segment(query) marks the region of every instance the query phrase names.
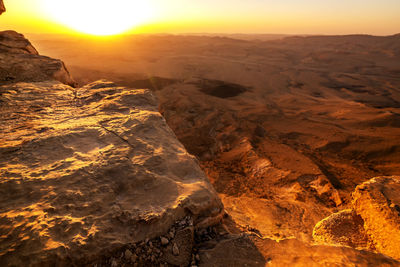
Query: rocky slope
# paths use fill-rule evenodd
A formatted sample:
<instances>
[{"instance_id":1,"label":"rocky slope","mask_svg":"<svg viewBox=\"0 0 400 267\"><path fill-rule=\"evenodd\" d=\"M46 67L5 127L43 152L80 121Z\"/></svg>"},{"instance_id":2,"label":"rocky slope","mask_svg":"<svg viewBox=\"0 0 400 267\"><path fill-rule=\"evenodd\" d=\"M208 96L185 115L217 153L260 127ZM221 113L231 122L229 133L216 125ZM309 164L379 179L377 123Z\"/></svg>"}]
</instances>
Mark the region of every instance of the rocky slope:
<instances>
[{"instance_id":1,"label":"rocky slope","mask_svg":"<svg viewBox=\"0 0 400 267\"><path fill-rule=\"evenodd\" d=\"M113 50L110 57L91 58L91 54L102 49L100 42L76 52L75 56L85 50L84 61L97 67L139 69L146 74L159 74L168 78L148 78L138 74L119 77L114 74L89 71L76 67L79 81L87 81L98 75L110 76L130 87L152 88L160 99L159 108L186 148L198 157L219 192L229 213L222 216L222 204L194 157L188 154L158 112L154 95L147 89L132 89L102 80L76 89L65 84L75 85L62 62L40 56L27 40L13 32L3 32L0 67L3 73L0 90L0 149L0 265L72 265L93 264L99 266L266 266L399 266L398 262L382 254L341 246L312 245L312 225L347 203L349 188L366 178L352 175L367 172L368 168L356 161L352 169L342 165L335 153L344 147L355 153L352 145L340 142L358 121L346 117L347 112L337 114L347 119L343 125L332 124L328 113L320 112L319 92L315 92L315 77L309 73L304 77L291 68L295 63L308 65L299 51L282 51L283 44L257 43L220 38L160 37L162 41L147 39L125 49L115 49L116 44L111 41L105 45ZM374 119L376 110L350 102L343 103L337 94L322 97L326 108L334 107L336 113L339 102L347 108L355 107ZM354 212L345 212L329 221L346 218L345 229L361 231L359 220L347 226ZM364 132L367 144L373 134L389 136L385 130ZM394 46L388 48L388 55L398 56ZM391 77L387 85L390 91L397 80ZM384 103L392 103L392 96L384 95ZM277 53L275 57L265 58L266 52ZM396 168L385 162L381 162L385 169ZM126 59L133 56L143 58L130 62ZM389 149L389 157L396 155L396 149ZM115 51L127 53L123 57L115 56ZM366 249L365 242L359 242L359 248ZM304 40L292 39L296 46ZM352 95L355 100L366 92ZM337 176L338 169L347 171ZM51 41L52 46L58 48L57 42ZM80 48L69 43L68 48ZM286 69L287 59L292 65Z\"/></svg>"},{"instance_id":2,"label":"rocky slope","mask_svg":"<svg viewBox=\"0 0 400 267\"><path fill-rule=\"evenodd\" d=\"M400 261L400 198L399 194L400 190L400 177L394 177L377 177L358 186L352 196L353 200L352 204L356 213L364 220L364 228L369 238L373 243L377 251L381 252L394 258Z\"/></svg>"},{"instance_id":3,"label":"rocky slope","mask_svg":"<svg viewBox=\"0 0 400 267\"><path fill-rule=\"evenodd\" d=\"M0 266L31 266L78 265L98 262L130 244L156 238L176 228L176 237L170 239L178 253L169 248L161 257L157 253L157 262L181 263L176 257L184 255L184 249L188 249L190 261L192 242L185 236L179 238L180 231L192 231L214 225L221 219L222 205L216 193L194 157L188 154L157 110L157 102L149 89L127 89L106 81L99 81L77 89L56 80L69 84L73 82L61 61L40 56L22 35L12 32L1 32L0 37L0 64L2 83L0 90L0 214ZM147 265L153 258L138 257L135 261ZM173 225L183 221L178 228Z\"/></svg>"},{"instance_id":4,"label":"rocky slope","mask_svg":"<svg viewBox=\"0 0 400 267\"><path fill-rule=\"evenodd\" d=\"M1 237L0 261L17 265L56 261L78 262L94 260L105 251L111 251L125 244L155 237L165 233L175 221L190 215L195 226L205 224L215 223L211 218L220 215L222 205L194 157L188 154L158 112L155 100L149 90L130 90L116 86L108 82L98 82L75 90L68 86L52 81L39 83L17 83L1 87L1 123L0 146L1 199L0 203Z\"/></svg>"},{"instance_id":5,"label":"rocky slope","mask_svg":"<svg viewBox=\"0 0 400 267\"><path fill-rule=\"evenodd\" d=\"M22 35L13 31L2 31L0 34L0 85L14 83L23 81L36 82L51 80L57 80L61 82L73 86L77 85L71 77L64 64L61 60L54 59L40 55L27 39Z\"/></svg>"},{"instance_id":6,"label":"rocky slope","mask_svg":"<svg viewBox=\"0 0 400 267\"><path fill-rule=\"evenodd\" d=\"M392 176L390 177L376 177L358 186L352 194L352 210L348 210L333 214L316 225L313 234L316 241L329 244L342 245L373 250L381 252L394 258L400 260L400 252L399 248L400 238L400 200L399 196L400 184L400 177Z\"/></svg>"},{"instance_id":7,"label":"rocky slope","mask_svg":"<svg viewBox=\"0 0 400 267\"><path fill-rule=\"evenodd\" d=\"M103 42L70 37L48 38L36 35L35 42L42 51L64 59L77 81L83 84L104 77L126 86L151 88L159 100L159 109L172 129L188 151L196 156L225 204L226 209L243 229L255 229L265 237L278 239L295 237L306 242L313 242L312 230L316 223L333 213L349 207L355 187L373 177L384 175L399 175L400 157L399 140L400 96L399 92L400 48L399 35L382 37L356 35L352 36L326 36L292 37L274 41L248 40L202 36L132 36Z\"/></svg>"}]
</instances>

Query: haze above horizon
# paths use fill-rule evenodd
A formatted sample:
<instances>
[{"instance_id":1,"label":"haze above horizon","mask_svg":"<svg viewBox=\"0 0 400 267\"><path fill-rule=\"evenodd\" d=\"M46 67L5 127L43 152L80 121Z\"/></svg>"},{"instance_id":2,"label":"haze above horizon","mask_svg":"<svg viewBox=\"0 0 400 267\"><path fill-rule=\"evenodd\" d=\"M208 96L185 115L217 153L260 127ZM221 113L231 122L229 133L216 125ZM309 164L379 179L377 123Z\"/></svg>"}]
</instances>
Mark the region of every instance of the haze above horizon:
<instances>
[{"instance_id":1,"label":"haze above horizon","mask_svg":"<svg viewBox=\"0 0 400 267\"><path fill-rule=\"evenodd\" d=\"M342 0L330 1L308 0L250 0L246 1L232 0L221 0L217 1L205 0L200 1L196 0L150 0L146 1L126 0L107 1L103 0L68 1L62 0L5 0L7 11L0 18L0 30L12 29L24 33L87 33L95 35L108 35L120 33L242 33L301 34L359 34L388 35L400 33L400 0Z\"/></svg>"}]
</instances>

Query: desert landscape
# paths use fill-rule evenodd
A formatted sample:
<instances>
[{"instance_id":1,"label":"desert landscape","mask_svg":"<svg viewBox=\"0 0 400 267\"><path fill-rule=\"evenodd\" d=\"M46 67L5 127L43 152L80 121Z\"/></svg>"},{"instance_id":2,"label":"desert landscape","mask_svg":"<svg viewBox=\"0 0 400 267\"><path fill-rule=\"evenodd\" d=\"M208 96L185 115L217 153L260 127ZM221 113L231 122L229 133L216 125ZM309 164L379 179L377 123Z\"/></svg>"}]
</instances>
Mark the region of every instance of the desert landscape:
<instances>
[{"instance_id":1,"label":"desert landscape","mask_svg":"<svg viewBox=\"0 0 400 267\"><path fill-rule=\"evenodd\" d=\"M242 227L257 230L263 237L276 238L294 237L310 241L313 226L331 212L348 207L351 193L356 186L376 176L399 175L400 153L399 141L400 131L400 35L384 37L366 36L339 36L279 37L275 40L259 40L255 34L246 40L210 36L128 36L117 41L92 42L79 39L31 39L37 48L46 54L64 61L75 80L81 85L101 79L111 80L120 85L135 88L151 88L158 99L160 112L185 148L197 158L224 202L225 207Z\"/></svg>"},{"instance_id":2,"label":"desert landscape","mask_svg":"<svg viewBox=\"0 0 400 267\"><path fill-rule=\"evenodd\" d=\"M385 36L360 35L220 34L129 34L111 38L94 38L61 34L20 34L13 31L1 31L0 39L0 266L342 266L400 266L400 34ZM0 0L0 14L5 10Z\"/></svg>"}]
</instances>

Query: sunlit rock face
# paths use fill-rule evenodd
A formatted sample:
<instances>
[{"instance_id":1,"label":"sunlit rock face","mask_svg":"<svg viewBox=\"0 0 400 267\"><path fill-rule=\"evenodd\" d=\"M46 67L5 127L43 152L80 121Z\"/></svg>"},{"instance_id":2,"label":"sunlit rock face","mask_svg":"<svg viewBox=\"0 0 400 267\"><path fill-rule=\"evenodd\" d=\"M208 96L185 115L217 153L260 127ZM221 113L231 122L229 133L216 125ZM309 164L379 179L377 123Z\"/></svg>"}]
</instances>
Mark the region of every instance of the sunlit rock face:
<instances>
[{"instance_id":1,"label":"sunlit rock face","mask_svg":"<svg viewBox=\"0 0 400 267\"><path fill-rule=\"evenodd\" d=\"M149 90L120 88L109 82L99 81L78 89L53 81L32 83L18 83L0 86L1 115L0 146L0 266L13 265L17 266L55 263L84 264L126 244L158 236L165 233L175 221L190 215L195 226L206 226L221 215L222 204L194 157L188 154L158 111L155 99Z\"/></svg>"},{"instance_id":2,"label":"sunlit rock face","mask_svg":"<svg viewBox=\"0 0 400 267\"><path fill-rule=\"evenodd\" d=\"M0 0L0 15L6 11L3 1L4 0Z\"/></svg>"},{"instance_id":3,"label":"sunlit rock face","mask_svg":"<svg viewBox=\"0 0 400 267\"><path fill-rule=\"evenodd\" d=\"M368 249L373 247L370 243L364 229L364 222L362 218L352 210L350 209L348 210L344 210L333 214L319 222L315 227L313 233L314 239L319 243L324 243L328 244L341 245L353 247L360 249Z\"/></svg>"},{"instance_id":4,"label":"sunlit rock face","mask_svg":"<svg viewBox=\"0 0 400 267\"><path fill-rule=\"evenodd\" d=\"M0 33L0 85L18 82L38 82L52 80L57 80L67 85L75 86L75 82L70 75L63 62L59 60L39 55L37 51L27 39L25 39L23 35L13 31L4 31Z\"/></svg>"},{"instance_id":5,"label":"sunlit rock face","mask_svg":"<svg viewBox=\"0 0 400 267\"><path fill-rule=\"evenodd\" d=\"M354 210L364 219L364 227L367 234L373 242L377 251L381 252L394 258L400 261L400 194L400 177L396 176L392 176L388 177L378 177L370 180L357 187L353 194L353 204Z\"/></svg>"},{"instance_id":6,"label":"sunlit rock face","mask_svg":"<svg viewBox=\"0 0 400 267\"><path fill-rule=\"evenodd\" d=\"M400 177L396 176L390 176L386 177L376 177L356 187L352 195L352 209L343 211L333 214L320 222L315 226L313 234L315 242L322 243L351 246L357 248L375 250L398 260L400 259L400 199L399 195L400 189Z\"/></svg>"}]
</instances>

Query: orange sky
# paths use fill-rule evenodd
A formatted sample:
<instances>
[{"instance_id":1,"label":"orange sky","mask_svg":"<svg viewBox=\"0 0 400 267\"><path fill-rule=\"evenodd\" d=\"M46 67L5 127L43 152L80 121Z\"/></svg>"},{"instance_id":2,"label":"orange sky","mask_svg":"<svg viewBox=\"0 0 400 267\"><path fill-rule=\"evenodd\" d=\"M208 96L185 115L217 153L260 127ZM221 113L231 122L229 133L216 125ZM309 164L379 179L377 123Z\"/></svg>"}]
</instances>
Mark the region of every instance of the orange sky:
<instances>
[{"instance_id":1,"label":"orange sky","mask_svg":"<svg viewBox=\"0 0 400 267\"><path fill-rule=\"evenodd\" d=\"M194 33L198 32L219 33L275 33L298 34L340 34L363 33L378 35L388 35L400 32L400 0L338 0L332 1L310 0L221 0L150 0L146 1L130 0L116 0L112 1L98 0L5 0L7 12L0 16L0 30L12 29L24 33L60 33L83 32L98 34L109 34L123 31L128 33L135 32L164 33Z\"/></svg>"}]
</instances>

